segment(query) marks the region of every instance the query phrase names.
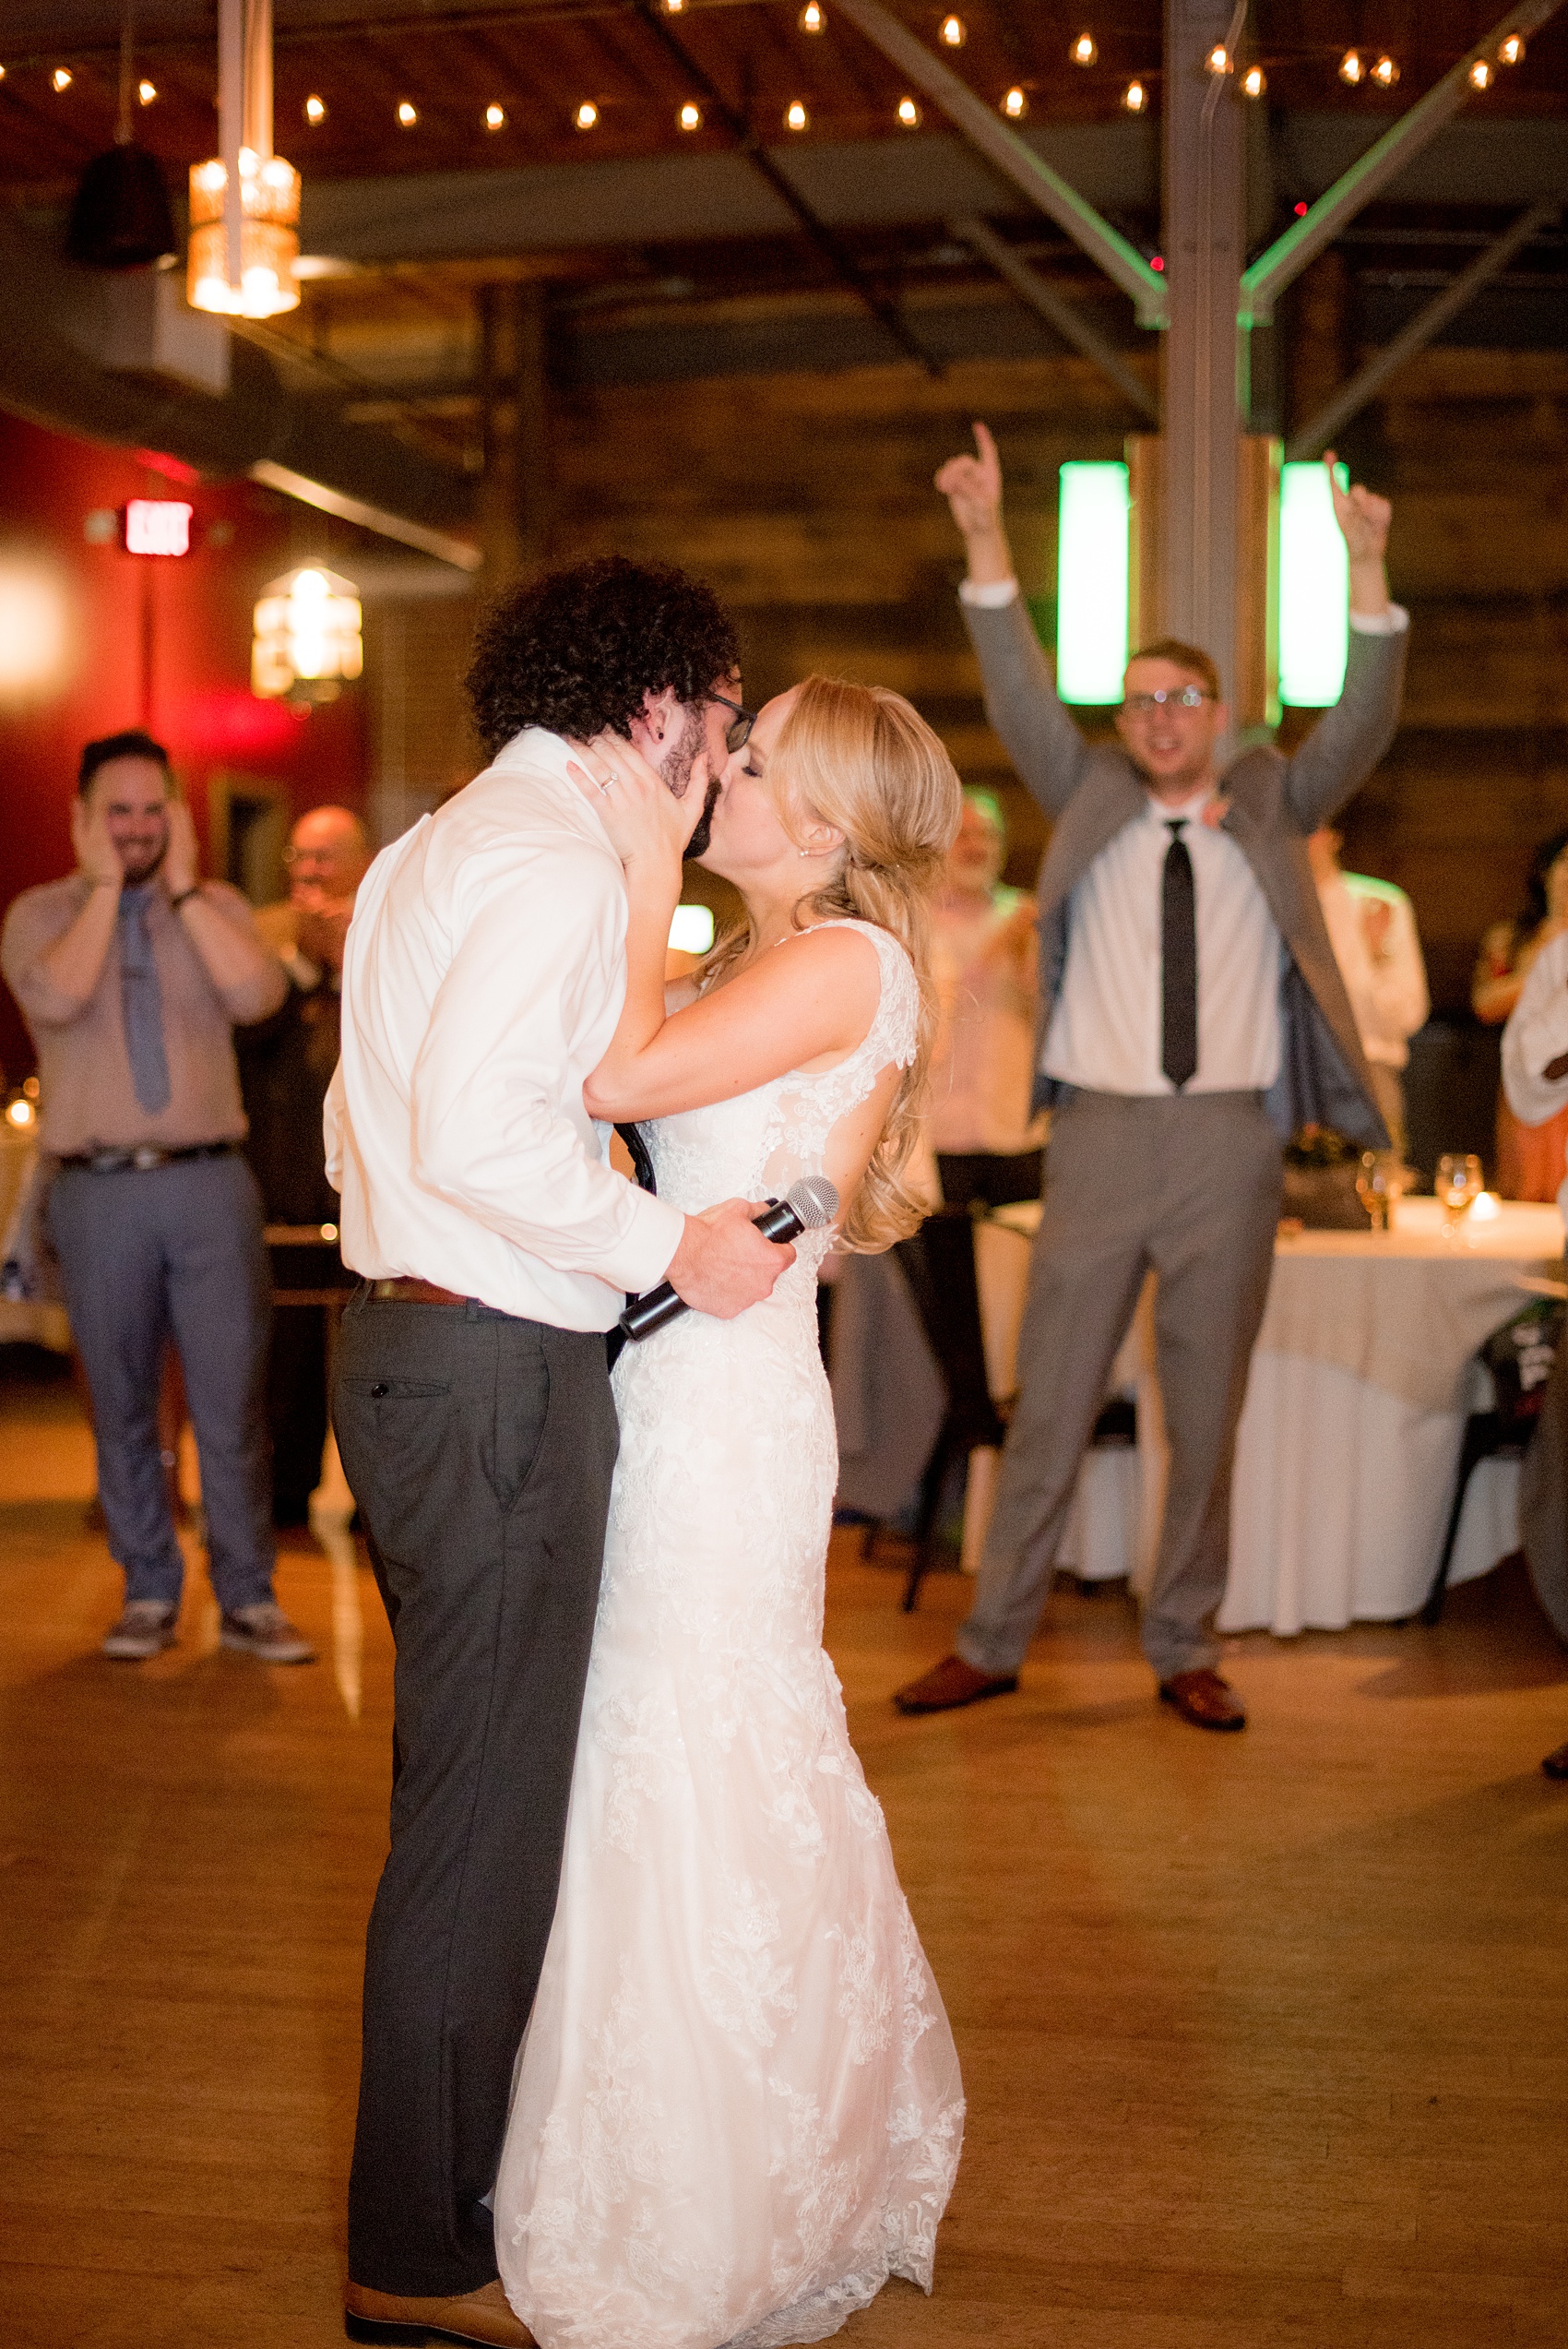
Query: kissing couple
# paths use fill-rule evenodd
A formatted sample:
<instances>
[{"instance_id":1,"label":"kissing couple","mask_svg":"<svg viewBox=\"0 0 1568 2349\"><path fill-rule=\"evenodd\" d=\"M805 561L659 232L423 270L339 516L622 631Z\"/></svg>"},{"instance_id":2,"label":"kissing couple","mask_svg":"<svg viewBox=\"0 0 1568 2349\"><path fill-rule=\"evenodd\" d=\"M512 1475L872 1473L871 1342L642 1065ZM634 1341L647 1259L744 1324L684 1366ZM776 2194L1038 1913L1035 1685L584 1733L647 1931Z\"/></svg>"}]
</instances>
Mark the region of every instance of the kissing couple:
<instances>
[{"instance_id":1,"label":"kissing couple","mask_svg":"<svg viewBox=\"0 0 1568 2349\"><path fill-rule=\"evenodd\" d=\"M361 889L343 968L342 1054L325 1118L346 1262L362 1277L341 1326L333 1417L397 1645L391 1842L367 1932L362 2082L350 2186L346 2331L357 2342L458 2341L573 2349L755 2349L826 2338L897 2273L930 2290L935 2235L959 2158L963 2108L955 2047L820 1641L837 1451L814 1302L826 1248L884 1249L921 1220L904 1181L933 1024L925 903L960 817L958 779L935 735L899 696L813 675L754 714L743 708L734 627L707 588L674 569L608 558L558 572L504 594L481 626L468 686L489 769L378 856ZM736 885L746 918L692 977L665 987L666 943L688 853ZM837 1193L835 1221L775 1246L752 1219L805 1176ZM607 1338L626 1299L667 1281L689 1309L607 1365ZM607 1163L610 1122L626 1128L644 1188Z\"/></svg>"}]
</instances>

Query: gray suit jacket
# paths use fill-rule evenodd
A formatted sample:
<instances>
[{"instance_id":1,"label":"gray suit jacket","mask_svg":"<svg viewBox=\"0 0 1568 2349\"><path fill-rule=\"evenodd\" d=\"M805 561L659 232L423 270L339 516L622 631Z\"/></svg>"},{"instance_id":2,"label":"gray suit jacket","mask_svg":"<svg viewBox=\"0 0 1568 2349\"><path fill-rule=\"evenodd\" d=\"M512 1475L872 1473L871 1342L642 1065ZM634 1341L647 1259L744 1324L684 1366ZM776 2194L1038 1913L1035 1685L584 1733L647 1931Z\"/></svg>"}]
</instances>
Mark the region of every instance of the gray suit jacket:
<instances>
[{"instance_id":1,"label":"gray suit jacket","mask_svg":"<svg viewBox=\"0 0 1568 2349\"><path fill-rule=\"evenodd\" d=\"M1352 632L1343 695L1290 759L1270 746L1243 751L1223 774L1224 828L1241 849L1259 884L1286 947L1280 982L1281 1067L1266 1107L1283 1139L1309 1122L1331 1126L1362 1147L1385 1147L1388 1139L1321 910L1305 844L1307 836L1329 820L1365 781L1395 736L1400 706L1408 630L1388 637ZM987 713L1020 776L1054 827L1039 881L1041 989L1034 1105L1051 1104L1062 1089L1037 1066L1066 964L1070 891L1096 856L1147 804L1139 770L1119 744L1090 746L1056 696L1051 674L1021 596L997 611L964 605L966 622L981 663Z\"/></svg>"}]
</instances>

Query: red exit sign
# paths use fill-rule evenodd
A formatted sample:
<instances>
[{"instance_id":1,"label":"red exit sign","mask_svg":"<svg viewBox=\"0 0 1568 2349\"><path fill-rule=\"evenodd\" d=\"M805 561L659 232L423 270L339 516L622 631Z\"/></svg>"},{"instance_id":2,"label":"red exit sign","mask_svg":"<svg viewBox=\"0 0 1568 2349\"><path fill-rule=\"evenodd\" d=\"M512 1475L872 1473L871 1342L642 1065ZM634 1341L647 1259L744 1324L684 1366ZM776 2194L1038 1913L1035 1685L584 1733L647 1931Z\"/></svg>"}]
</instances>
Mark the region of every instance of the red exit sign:
<instances>
[{"instance_id":1,"label":"red exit sign","mask_svg":"<svg viewBox=\"0 0 1568 2349\"><path fill-rule=\"evenodd\" d=\"M189 502L172 500L131 499L122 510L122 534L125 550L134 554L167 557L183 557L190 552L190 533L194 509Z\"/></svg>"}]
</instances>

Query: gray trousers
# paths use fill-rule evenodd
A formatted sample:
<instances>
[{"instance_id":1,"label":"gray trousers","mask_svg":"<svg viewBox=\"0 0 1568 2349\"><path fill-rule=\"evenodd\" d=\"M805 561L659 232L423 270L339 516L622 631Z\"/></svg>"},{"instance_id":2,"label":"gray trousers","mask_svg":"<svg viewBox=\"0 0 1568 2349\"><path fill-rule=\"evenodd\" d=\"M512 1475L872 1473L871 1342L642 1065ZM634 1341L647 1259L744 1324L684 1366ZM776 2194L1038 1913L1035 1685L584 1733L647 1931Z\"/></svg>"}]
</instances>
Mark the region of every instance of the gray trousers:
<instances>
[{"instance_id":1,"label":"gray trousers","mask_svg":"<svg viewBox=\"0 0 1568 2349\"><path fill-rule=\"evenodd\" d=\"M397 1648L390 1847L367 1931L359 2110L350 2188L349 2272L356 2283L392 2294L437 2296L471 2291L497 2275L489 2197L501 2154L516 2057L530 2010L554 1910L618 1433L602 1336L554 1329L481 1306L379 1301L362 1287L344 1314L335 1371L333 1415L345 1472L359 1506Z\"/></svg>"},{"instance_id":2,"label":"gray trousers","mask_svg":"<svg viewBox=\"0 0 1568 2349\"><path fill-rule=\"evenodd\" d=\"M1154 1578L1142 1622L1142 1647L1160 1681L1218 1660L1211 1625L1227 1580L1232 1462L1251 1354L1266 1299L1280 1195L1280 1145L1255 1093L1145 1098L1079 1092L1055 1112L1019 1353L1021 1389L1007 1436L974 1605L957 1638L958 1651L978 1669L999 1674L1017 1671L1042 1612L1080 1463L1147 1269L1157 1270L1157 1362L1170 1450L1166 1508Z\"/></svg>"},{"instance_id":3,"label":"gray trousers","mask_svg":"<svg viewBox=\"0 0 1568 2349\"><path fill-rule=\"evenodd\" d=\"M232 1155L105 1174L65 1167L54 1178L48 1205L49 1234L59 1260L71 1329L91 1390L100 1492L112 1554L126 1574L126 1599L179 1603L184 1567L171 1514L157 1425L163 1353L172 1334L179 1351L199 1458L211 1577L220 1606L230 1612L271 1598L274 1558L265 1386L271 1286L257 1186L244 1160Z\"/></svg>"}]
</instances>

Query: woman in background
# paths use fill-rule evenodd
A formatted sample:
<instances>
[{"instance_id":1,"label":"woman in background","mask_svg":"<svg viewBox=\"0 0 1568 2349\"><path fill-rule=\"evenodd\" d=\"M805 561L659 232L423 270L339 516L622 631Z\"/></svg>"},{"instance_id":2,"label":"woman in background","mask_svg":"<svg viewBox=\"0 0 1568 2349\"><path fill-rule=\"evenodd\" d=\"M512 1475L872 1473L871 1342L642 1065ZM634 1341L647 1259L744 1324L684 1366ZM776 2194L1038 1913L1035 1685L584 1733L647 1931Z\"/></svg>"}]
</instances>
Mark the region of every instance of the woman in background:
<instances>
[{"instance_id":1,"label":"woman in background","mask_svg":"<svg viewBox=\"0 0 1568 2349\"><path fill-rule=\"evenodd\" d=\"M1511 1015L1540 948L1568 929L1568 830L1560 830L1538 846L1531 858L1525 906L1520 913L1490 928L1483 938L1472 983L1472 1006L1478 1019L1487 1025L1502 1025ZM1563 1181L1568 1152L1568 1105L1535 1127L1521 1123L1500 1091L1497 1114L1495 1186L1502 1196L1523 1200L1552 1201Z\"/></svg>"},{"instance_id":2,"label":"woman in background","mask_svg":"<svg viewBox=\"0 0 1568 2349\"><path fill-rule=\"evenodd\" d=\"M1001 884L1007 846L1003 811L992 793L966 790L961 822L932 903L933 972L939 1004L939 1028L933 1058L927 1139L935 1154L943 1198L949 1206L966 1206L977 1198L992 1207L1039 1197L1044 1115L1031 1114L1038 950L1034 903L1028 894Z\"/></svg>"}]
</instances>

